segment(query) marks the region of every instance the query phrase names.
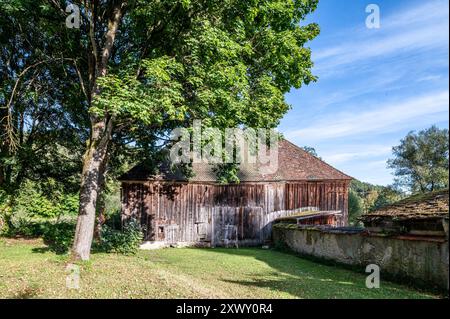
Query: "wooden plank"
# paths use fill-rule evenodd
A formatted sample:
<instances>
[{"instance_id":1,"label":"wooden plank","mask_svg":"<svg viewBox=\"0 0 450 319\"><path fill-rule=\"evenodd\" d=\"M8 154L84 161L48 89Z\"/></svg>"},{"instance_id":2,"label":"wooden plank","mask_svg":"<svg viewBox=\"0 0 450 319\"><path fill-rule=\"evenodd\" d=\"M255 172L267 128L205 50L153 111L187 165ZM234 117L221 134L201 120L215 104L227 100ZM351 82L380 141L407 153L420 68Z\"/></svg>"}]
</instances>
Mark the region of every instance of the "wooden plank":
<instances>
[{"instance_id":1,"label":"wooden plank","mask_svg":"<svg viewBox=\"0 0 450 319\"><path fill-rule=\"evenodd\" d=\"M219 227L236 226L240 240L254 243L266 239L268 226L276 216L295 209L308 206L316 206L323 210L343 210L344 222L348 215L348 192L349 182L338 181L308 182L302 182L284 183L248 183L236 185L190 184L160 184L152 182L146 183L123 183L121 189L122 214L124 218L132 217L141 218L141 223L147 223L148 240L158 240L158 226L178 225L179 229L177 236L178 240L185 241L197 241L199 237L199 228L196 223L205 219L207 237L214 245L223 240Z\"/></svg>"}]
</instances>

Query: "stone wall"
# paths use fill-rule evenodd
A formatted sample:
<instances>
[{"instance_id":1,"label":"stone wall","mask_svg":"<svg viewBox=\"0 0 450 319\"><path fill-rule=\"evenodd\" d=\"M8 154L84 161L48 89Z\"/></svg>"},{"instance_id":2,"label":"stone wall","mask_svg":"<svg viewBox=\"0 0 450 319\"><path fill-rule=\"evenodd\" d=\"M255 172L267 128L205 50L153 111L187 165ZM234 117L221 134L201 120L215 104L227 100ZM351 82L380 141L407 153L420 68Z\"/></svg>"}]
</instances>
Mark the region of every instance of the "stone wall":
<instances>
[{"instance_id":1,"label":"stone wall","mask_svg":"<svg viewBox=\"0 0 450 319\"><path fill-rule=\"evenodd\" d=\"M374 236L363 233L352 233L329 230L311 229L299 229L296 225L282 224L276 224L273 228L273 239L275 243L283 243L295 252L349 265L358 266L363 269L370 264L375 264L380 267L381 279L384 275L394 280L406 280L419 287L425 286L448 290L449 259L448 242L445 238L440 239L409 237L396 237Z\"/></svg>"}]
</instances>

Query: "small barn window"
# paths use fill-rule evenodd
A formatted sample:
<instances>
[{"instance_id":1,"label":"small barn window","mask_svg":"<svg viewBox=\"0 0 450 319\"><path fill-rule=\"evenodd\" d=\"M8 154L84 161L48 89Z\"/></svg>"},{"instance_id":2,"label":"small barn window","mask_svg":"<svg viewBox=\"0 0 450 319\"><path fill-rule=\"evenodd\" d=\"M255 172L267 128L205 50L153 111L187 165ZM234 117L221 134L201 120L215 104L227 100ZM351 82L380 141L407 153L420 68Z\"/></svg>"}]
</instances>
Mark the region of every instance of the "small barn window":
<instances>
[{"instance_id":1,"label":"small barn window","mask_svg":"<svg viewBox=\"0 0 450 319\"><path fill-rule=\"evenodd\" d=\"M159 226L158 229L158 238L162 240L165 238L164 226Z\"/></svg>"},{"instance_id":2,"label":"small barn window","mask_svg":"<svg viewBox=\"0 0 450 319\"><path fill-rule=\"evenodd\" d=\"M205 241L207 238L207 227L206 223L199 223L198 225L197 223L197 227L198 239L201 241Z\"/></svg>"}]
</instances>

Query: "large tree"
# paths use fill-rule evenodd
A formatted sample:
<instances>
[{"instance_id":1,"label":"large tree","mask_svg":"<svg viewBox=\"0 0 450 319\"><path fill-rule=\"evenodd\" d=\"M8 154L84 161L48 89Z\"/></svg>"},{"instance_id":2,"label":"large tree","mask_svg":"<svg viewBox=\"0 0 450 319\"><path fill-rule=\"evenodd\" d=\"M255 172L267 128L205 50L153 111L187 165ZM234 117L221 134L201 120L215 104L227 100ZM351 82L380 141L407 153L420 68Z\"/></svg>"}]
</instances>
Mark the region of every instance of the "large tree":
<instances>
[{"instance_id":1,"label":"large tree","mask_svg":"<svg viewBox=\"0 0 450 319\"><path fill-rule=\"evenodd\" d=\"M42 184L51 179L57 182L68 191L77 191L80 167L80 155L83 151L83 143L88 135L86 112L82 112L84 99L80 94L77 70L77 54L70 45L76 41L75 35L60 27L61 22L54 19L55 14L50 5L40 1L29 0L13 1L0 0L0 9L2 15L0 23L0 189L10 194L15 194L26 180L32 180Z\"/></svg>"},{"instance_id":2,"label":"large tree","mask_svg":"<svg viewBox=\"0 0 450 319\"><path fill-rule=\"evenodd\" d=\"M81 24L79 29L69 29L64 26L66 1L33 1L37 8L45 7L53 16L46 28L59 35L65 35L66 44L52 50L51 59L65 66L70 75L77 75L78 93L74 100L79 101L78 113L87 115L89 133L82 162L80 193L80 208L73 248L74 257L89 259L98 199L103 187L106 173L116 155L133 148L143 151L155 149L155 141L173 127L190 125L194 119L201 119L205 125L224 127L246 126L271 128L276 126L289 107L283 96L292 87L297 88L316 79L311 73L312 64L309 49L304 45L320 32L316 24L301 25L301 21L317 6L317 0L152 0L74 1L80 8ZM30 1L9 1L17 8Z\"/></svg>"},{"instance_id":3,"label":"large tree","mask_svg":"<svg viewBox=\"0 0 450 319\"><path fill-rule=\"evenodd\" d=\"M449 164L449 131L446 129L439 129L436 125L429 128L418 132L410 132L405 138L401 140L400 145L393 147L393 153L394 157L388 161L388 166L394 170L396 184L401 187L405 187L413 193L421 192L422 193L444 188L448 188L449 180L448 176Z\"/></svg>"}]
</instances>

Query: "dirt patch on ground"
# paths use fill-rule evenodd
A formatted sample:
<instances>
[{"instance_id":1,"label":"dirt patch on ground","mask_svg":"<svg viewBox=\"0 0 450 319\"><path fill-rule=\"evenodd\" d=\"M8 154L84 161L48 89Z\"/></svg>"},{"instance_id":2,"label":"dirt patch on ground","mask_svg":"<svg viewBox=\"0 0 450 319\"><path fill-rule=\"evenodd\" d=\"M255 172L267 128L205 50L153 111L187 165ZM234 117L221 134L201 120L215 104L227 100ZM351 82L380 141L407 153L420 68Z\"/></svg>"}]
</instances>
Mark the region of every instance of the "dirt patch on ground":
<instances>
[{"instance_id":1,"label":"dirt patch on ground","mask_svg":"<svg viewBox=\"0 0 450 319\"><path fill-rule=\"evenodd\" d=\"M43 240L40 238L17 237L12 237L14 238L8 237L0 237L0 245L3 244L7 246L22 245L28 245L32 246L43 245Z\"/></svg>"}]
</instances>

